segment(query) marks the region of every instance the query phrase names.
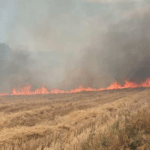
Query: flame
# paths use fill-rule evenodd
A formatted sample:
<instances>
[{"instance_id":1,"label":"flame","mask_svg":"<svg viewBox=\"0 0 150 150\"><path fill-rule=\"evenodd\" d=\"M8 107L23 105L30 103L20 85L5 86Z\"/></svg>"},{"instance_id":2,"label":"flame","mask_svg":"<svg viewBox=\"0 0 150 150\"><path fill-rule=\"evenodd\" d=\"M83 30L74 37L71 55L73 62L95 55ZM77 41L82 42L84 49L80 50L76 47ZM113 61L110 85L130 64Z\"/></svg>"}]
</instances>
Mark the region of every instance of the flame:
<instances>
[{"instance_id":1,"label":"flame","mask_svg":"<svg viewBox=\"0 0 150 150\"><path fill-rule=\"evenodd\" d=\"M12 92L10 93L12 94L4 93L0 93L0 96L13 95L28 95L45 94L51 94L68 93L76 93L84 91L100 91L109 90L120 89L131 88L146 87L150 87L150 78L147 78L146 81L143 82L139 84L135 82L131 82L128 80L126 80L124 85L123 86L117 82L112 83L109 87L105 88L101 88L97 89L88 87L89 88L84 88L83 86L79 86L78 88L70 90L71 91L67 91L56 89L51 89L49 92L45 87L41 87L40 89L37 89L33 91L29 90L31 89L31 85L27 85L21 88L13 88Z\"/></svg>"}]
</instances>

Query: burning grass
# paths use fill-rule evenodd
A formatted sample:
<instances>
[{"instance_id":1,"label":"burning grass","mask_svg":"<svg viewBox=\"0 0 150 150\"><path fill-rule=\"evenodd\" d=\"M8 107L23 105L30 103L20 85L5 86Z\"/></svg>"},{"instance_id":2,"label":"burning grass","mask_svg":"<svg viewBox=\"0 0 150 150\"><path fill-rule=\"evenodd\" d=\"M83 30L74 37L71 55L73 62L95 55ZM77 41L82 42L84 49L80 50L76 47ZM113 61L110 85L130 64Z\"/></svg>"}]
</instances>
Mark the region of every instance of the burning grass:
<instances>
[{"instance_id":1,"label":"burning grass","mask_svg":"<svg viewBox=\"0 0 150 150\"><path fill-rule=\"evenodd\" d=\"M138 143L138 147L148 147L149 122L150 118L149 104L150 102L149 98L150 94L149 89L127 89L125 90L108 91L98 92L87 92L72 94L25 96L8 96L3 100L0 101L0 116L1 120L0 125L0 149L5 150L87 150L110 149L114 150L121 149L124 147L129 148L136 143ZM130 116L126 116L130 114Z\"/></svg>"},{"instance_id":2,"label":"burning grass","mask_svg":"<svg viewBox=\"0 0 150 150\"><path fill-rule=\"evenodd\" d=\"M85 87L79 86L78 88L70 90L71 91L67 91L56 89L52 89L49 91L44 87L39 88L41 89L37 89L33 91L30 90L32 85L28 84L27 85L23 87L19 87L13 88L11 94L9 93L3 92L5 93L0 93L0 96L18 95L29 95L46 94L57 94L64 93L62 94L69 93L67 94L72 93L86 92L95 91L100 91L111 90L120 89L137 88L143 88L150 87L150 78L148 78L143 82L139 83L128 81L130 80L125 80L125 81L124 85L119 84L121 83L115 82L114 82L109 86L105 88L101 88L97 89L89 87L87 88L83 88Z\"/></svg>"}]
</instances>

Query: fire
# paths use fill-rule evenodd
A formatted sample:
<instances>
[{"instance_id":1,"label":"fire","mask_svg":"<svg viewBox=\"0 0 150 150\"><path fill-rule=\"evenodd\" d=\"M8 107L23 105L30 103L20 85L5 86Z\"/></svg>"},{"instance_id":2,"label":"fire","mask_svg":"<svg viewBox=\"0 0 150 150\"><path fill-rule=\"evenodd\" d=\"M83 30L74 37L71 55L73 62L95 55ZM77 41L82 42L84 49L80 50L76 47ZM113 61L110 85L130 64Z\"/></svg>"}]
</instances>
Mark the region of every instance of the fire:
<instances>
[{"instance_id":1,"label":"fire","mask_svg":"<svg viewBox=\"0 0 150 150\"><path fill-rule=\"evenodd\" d=\"M123 86L117 82L112 83L109 87L105 88L101 88L97 89L88 87L89 88L83 88L85 87L81 86L75 89L69 90L71 91L67 91L56 89L51 89L49 92L45 87L41 87L40 89L37 89L33 91L31 91L31 86L29 85L24 86L26 87L18 88L13 88L12 92L10 93L12 94L5 93L1 93L0 96L13 95L28 95L45 94L51 94L68 93L76 93L84 91L100 91L109 90L120 89L131 88L146 87L150 87L150 78L147 78L147 80L139 84L134 82L129 82L131 81L126 80L124 85Z\"/></svg>"},{"instance_id":2,"label":"fire","mask_svg":"<svg viewBox=\"0 0 150 150\"><path fill-rule=\"evenodd\" d=\"M37 89L34 91L30 91L31 86L29 85L26 86L22 88L16 88L18 89L15 88L13 89L11 95L29 95L42 94L49 94L48 90L44 87L40 88L42 89Z\"/></svg>"}]
</instances>

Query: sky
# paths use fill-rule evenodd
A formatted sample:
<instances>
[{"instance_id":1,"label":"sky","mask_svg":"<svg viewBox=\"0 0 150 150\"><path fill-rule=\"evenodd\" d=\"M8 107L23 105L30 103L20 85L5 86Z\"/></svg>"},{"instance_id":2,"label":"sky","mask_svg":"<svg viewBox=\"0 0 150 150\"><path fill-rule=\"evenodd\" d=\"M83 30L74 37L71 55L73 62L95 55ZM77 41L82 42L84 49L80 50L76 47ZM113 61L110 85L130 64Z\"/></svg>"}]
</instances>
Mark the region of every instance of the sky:
<instances>
[{"instance_id":1,"label":"sky","mask_svg":"<svg viewBox=\"0 0 150 150\"><path fill-rule=\"evenodd\" d=\"M81 0L31 0L33 1L25 0L4 0L6 1L0 0L0 43L8 43L15 48L18 45L20 45L32 51L32 50L41 51L46 50L50 51L57 50L69 50L71 46L81 48L89 40L91 36L97 32L105 32L110 24L120 21L126 17L126 15L139 10L147 6L148 1L144 0Z\"/></svg>"},{"instance_id":2,"label":"sky","mask_svg":"<svg viewBox=\"0 0 150 150\"><path fill-rule=\"evenodd\" d=\"M4 0L0 0L0 84L0 91L11 91L11 89L19 83L22 87L28 83L35 87L39 88L43 86L50 88L70 89L78 87L82 84L85 87L91 87L96 88L109 86L112 82L116 81L123 84L125 79L141 82L150 76L150 51L150 32L149 28L150 24L150 0ZM6 56L7 60L1 59L3 55Z\"/></svg>"}]
</instances>

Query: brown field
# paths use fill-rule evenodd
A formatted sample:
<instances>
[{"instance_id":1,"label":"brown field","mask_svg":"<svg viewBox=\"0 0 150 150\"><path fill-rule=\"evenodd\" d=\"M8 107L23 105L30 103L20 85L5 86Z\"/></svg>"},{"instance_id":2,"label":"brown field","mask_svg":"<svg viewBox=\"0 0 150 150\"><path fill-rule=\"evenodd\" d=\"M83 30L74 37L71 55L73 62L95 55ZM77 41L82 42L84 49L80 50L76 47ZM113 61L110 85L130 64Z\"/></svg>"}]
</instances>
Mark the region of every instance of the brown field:
<instances>
[{"instance_id":1,"label":"brown field","mask_svg":"<svg viewBox=\"0 0 150 150\"><path fill-rule=\"evenodd\" d=\"M150 100L150 88L145 89L133 89L119 90L96 92L85 92L73 94L44 95L26 96L10 96L0 97L0 150L112 150L137 149L146 150L150 149L150 112L149 108Z\"/></svg>"}]
</instances>

